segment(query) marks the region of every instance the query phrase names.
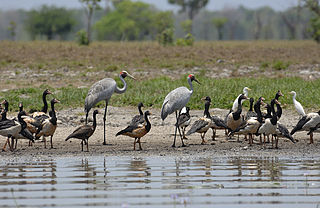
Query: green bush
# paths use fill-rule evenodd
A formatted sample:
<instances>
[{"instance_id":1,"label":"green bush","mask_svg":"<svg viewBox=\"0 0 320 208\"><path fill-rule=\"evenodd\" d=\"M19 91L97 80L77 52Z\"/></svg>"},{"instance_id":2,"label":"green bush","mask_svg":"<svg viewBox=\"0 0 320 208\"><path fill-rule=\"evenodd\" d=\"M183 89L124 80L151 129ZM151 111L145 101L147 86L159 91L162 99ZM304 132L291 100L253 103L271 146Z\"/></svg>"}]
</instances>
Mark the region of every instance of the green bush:
<instances>
[{"instance_id":1,"label":"green bush","mask_svg":"<svg viewBox=\"0 0 320 208\"><path fill-rule=\"evenodd\" d=\"M276 70L283 70L288 68L290 64L289 62L285 63L281 61L275 61L272 66L272 68L274 68Z\"/></svg>"},{"instance_id":2,"label":"green bush","mask_svg":"<svg viewBox=\"0 0 320 208\"><path fill-rule=\"evenodd\" d=\"M77 41L79 45L89 45L89 41L88 39L87 32L85 30L81 30L77 32Z\"/></svg>"},{"instance_id":3,"label":"green bush","mask_svg":"<svg viewBox=\"0 0 320 208\"><path fill-rule=\"evenodd\" d=\"M176 40L176 45L181 46L192 46L194 42L194 38L192 34L190 33L188 33L184 38L180 38Z\"/></svg>"},{"instance_id":4,"label":"green bush","mask_svg":"<svg viewBox=\"0 0 320 208\"><path fill-rule=\"evenodd\" d=\"M173 35L174 37L174 32L173 28L168 28L166 29L162 32L162 33L158 35L157 39L159 43L160 44L164 46L168 45L172 45L174 41Z\"/></svg>"}]
</instances>

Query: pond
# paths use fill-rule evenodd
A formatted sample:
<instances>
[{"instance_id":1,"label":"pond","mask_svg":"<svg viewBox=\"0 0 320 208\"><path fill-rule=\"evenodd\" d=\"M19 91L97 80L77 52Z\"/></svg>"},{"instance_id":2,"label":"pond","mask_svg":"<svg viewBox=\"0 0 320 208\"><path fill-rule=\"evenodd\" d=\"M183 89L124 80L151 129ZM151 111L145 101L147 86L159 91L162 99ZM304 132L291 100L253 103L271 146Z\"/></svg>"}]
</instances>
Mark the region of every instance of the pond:
<instances>
[{"instance_id":1,"label":"pond","mask_svg":"<svg viewBox=\"0 0 320 208\"><path fill-rule=\"evenodd\" d=\"M140 158L120 157L89 157L59 158L48 160L35 159L30 161L0 162L0 207L134 207L258 207L320 207L320 160L302 159L257 158L253 157L205 158L192 159L188 158L154 157Z\"/></svg>"}]
</instances>

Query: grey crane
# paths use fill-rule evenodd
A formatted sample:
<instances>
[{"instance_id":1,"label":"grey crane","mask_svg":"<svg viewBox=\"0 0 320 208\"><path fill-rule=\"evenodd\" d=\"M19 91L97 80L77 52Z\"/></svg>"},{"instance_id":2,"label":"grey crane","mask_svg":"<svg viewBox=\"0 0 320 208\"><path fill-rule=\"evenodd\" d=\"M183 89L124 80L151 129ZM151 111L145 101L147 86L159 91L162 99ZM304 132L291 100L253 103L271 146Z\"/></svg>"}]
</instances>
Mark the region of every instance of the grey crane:
<instances>
[{"instance_id":1,"label":"grey crane","mask_svg":"<svg viewBox=\"0 0 320 208\"><path fill-rule=\"evenodd\" d=\"M108 103L111 97L114 92L120 94L124 93L127 89L127 85L124 79L127 76L133 79L136 79L126 71L121 71L119 75L120 80L121 80L124 85L121 89L118 87L115 80L110 78L105 78L93 84L88 92L88 93L85 99L86 125L89 111L93 107L99 102L103 100L106 102L103 120L104 126L104 138L103 145L106 145L106 129L105 125L106 121L106 115Z\"/></svg>"},{"instance_id":2,"label":"grey crane","mask_svg":"<svg viewBox=\"0 0 320 208\"><path fill-rule=\"evenodd\" d=\"M161 117L164 121L166 117L174 112L175 112L176 116L176 124L178 121L178 117L179 117L181 110L188 102L190 98L193 93L193 88L192 81L195 81L200 84L200 83L195 77L193 74L189 74L187 79L190 86L190 90L186 87L179 87L173 90L169 93L167 95L164 100L161 111ZM180 127L176 125L175 131L174 140L172 147L175 147L176 136L177 130L178 128L182 143L182 146L185 146L183 140L182 135L181 137ZM178 114L179 111L179 115Z\"/></svg>"}]
</instances>

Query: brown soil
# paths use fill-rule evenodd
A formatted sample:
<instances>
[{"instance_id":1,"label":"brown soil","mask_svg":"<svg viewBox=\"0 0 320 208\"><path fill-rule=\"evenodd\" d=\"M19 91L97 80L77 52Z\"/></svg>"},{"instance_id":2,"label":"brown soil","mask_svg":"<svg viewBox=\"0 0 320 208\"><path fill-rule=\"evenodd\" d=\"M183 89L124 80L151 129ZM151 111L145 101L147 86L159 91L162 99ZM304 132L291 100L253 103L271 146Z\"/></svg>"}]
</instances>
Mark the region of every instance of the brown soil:
<instances>
[{"instance_id":1,"label":"brown soil","mask_svg":"<svg viewBox=\"0 0 320 208\"><path fill-rule=\"evenodd\" d=\"M236 137L232 140L227 141L223 130L218 130L216 141L211 140L212 131L210 129L206 135L207 145L201 145L201 140L200 135L196 133L188 137L185 141L188 147L181 147L181 141L177 138L177 148L171 148L173 139L175 116L171 114L163 123L160 117L160 111L157 109L148 109L154 114L149 117L153 127L150 132L142 138L142 151L133 151L133 139L126 136L114 137L118 131L126 127L131 118L137 113L137 109L133 108L121 108L109 107L107 117L107 141L108 145L102 145L103 139L103 125L102 121L103 113L103 109L100 109L101 114L98 114L98 125L94 134L89 140L89 152L81 152L80 140L73 139L67 142L64 140L77 126L81 125L80 120L84 119L82 109L71 109L58 112L58 127L53 138L54 149L44 149L44 143L37 140L32 147L28 147L26 140L20 140L18 144L18 148L13 152L8 151L0 153L3 159L16 159L20 157L34 157L47 158L64 156L127 156L131 157L150 156L194 157L251 156L264 156L273 157L296 158L306 157L311 158L320 156L320 141L316 133L315 138L315 143L310 145L309 138L305 132L299 132L294 135L294 138L299 140L296 144L293 143L287 139L279 138L279 149L272 149L270 143L263 147L258 144L258 138L255 140L257 144L249 146L247 140L245 142L242 135L238 143ZM283 115L280 122L284 124L291 130L298 120L298 116L296 112L284 111ZM215 109L211 109L211 113L223 117L227 114L227 110ZM192 119L192 123L202 115L203 111L191 111ZM47 147L50 147L49 143L47 138ZM6 138L2 138L2 145Z\"/></svg>"}]
</instances>

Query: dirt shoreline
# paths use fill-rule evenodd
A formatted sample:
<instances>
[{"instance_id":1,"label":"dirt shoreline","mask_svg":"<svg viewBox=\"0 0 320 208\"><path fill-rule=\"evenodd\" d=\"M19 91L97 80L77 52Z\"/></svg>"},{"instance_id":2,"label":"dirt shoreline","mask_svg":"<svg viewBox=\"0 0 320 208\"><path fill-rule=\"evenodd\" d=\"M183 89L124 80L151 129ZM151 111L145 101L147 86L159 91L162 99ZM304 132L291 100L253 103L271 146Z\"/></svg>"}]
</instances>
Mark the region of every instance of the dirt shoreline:
<instances>
[{"instance_id":1,"label":"dirt shoreline","mask_svg":"<svg viewBox=\"0 0 320 208\"><path fill-rule=\"evenodd\" d=\"M292 158L298 159L307 158L320 158L320 143L319 134L315 134L314 139L314 144L309 144L309 136L304 132L298 132L293 136L300 141L294 144L287 139L279 138L279 149L271 149L271 144L267 144L265 149L257 144L249 146L247 141L244 141L243 136L240 136L240 143L236 139L227 141L223 130L218 130L216 141L211 141L212 132L210 129L205 137L207 141L207 145L201 145L201 139L198 133L189 136L185 142L188 147L181 147L181 141L178 137L176 149L171 147L173 139L175 116L171 114L163 123L160 117L160 109L149 109L152 113L150 120L152 124L151 131L141 139L143 151L133 151L133 139L126 136L121 136L115 137L116 133L127 126L132 117L137 114L137 109L130 107L114 107L110 106L108 109L107 120L107 141L108 145L102 145L103 139L103 109L99 109L101 114L97 114L98 125L94 134L89 140L89 152L81 152L80 140L72 139L66 142L65 139L76 127L83 124L79 121L84 119L84 114L82 109L70 109L57 112L58 122L58 126L53 139L54 149L44 149L44 144L40 141L36 141L32 147L28 147L26 140L19 140L17 149L13 152L8 150L0 153L1 157L4 161L25 158L35 158L46 159L58 157L76 157L99 156L117 156L140 157L168 156L171 157L189 157L193 158L206 157L232 157L236 156L245 157L269 157ZM286 125L290 131L298 120L297 112L284 110L280 122ZM223 117L227 114L228 110L218 109L210 109L211 114ZM204 113L200 110L191 110L192 123ZM6 139L2 137L0 144L3 145ZM50 138L47 138L47 147L50 147L49 142Z\"/></svg>"}]
</instances>

